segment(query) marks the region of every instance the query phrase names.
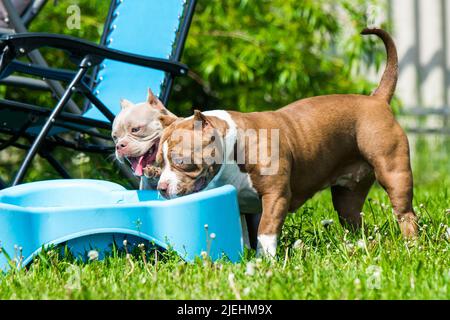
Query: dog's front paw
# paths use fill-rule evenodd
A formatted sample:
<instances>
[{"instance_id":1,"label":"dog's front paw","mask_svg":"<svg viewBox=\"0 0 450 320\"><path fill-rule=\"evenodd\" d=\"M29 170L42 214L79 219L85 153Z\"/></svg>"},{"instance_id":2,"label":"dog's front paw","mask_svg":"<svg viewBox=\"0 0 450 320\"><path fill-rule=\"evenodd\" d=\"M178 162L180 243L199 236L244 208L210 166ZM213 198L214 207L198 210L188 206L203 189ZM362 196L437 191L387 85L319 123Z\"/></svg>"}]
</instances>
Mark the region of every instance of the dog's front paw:
<instances>
[{"instance_id":1,"label":"dog's front paw","mask_svg":"<svg viewBox=\"0 0 450 320\"><path fill-rule=\"evenodd\" d=\"M150 179L159 179L159 178L161 175L161 169L157 167L148 165L150 166L146 166L143 170L143 172L146 177Z\"/></svg>"},{"instance_id":2,"label":"dog's front paw","mask_svg":"<svg viewBox=\"0 0 450 320\"><path fill-rule=\"evenodd\" d=\"M157 167L149 165L150 166L146 166L143 170L143 173L146 181L146 185L148 189L156 190L161 174L161 169Z\"/></svg>"}]
</instances>

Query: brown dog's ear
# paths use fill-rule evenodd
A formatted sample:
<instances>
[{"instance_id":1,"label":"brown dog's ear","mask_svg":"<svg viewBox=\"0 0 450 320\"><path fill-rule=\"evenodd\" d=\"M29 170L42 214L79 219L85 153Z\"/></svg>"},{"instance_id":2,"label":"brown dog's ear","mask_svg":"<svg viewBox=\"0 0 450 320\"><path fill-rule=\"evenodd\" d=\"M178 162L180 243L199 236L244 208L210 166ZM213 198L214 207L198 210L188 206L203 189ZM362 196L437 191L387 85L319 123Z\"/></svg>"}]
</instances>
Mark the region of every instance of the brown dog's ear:
<instances>
[{"instance_id":1,"label":"brown dog's ear","mask_svg":"<svg viewBox=\"0 0 450 320\"><path fill-rule=\"evenodd\" d=\"M161 115L159 118L159 120L164 128L165 128L169 126L178 119L176 116L170 115Z\"/></svg>"},{"instance_id":2,"label":"brown dog's ear","mask_svg":"<svg viewBox=\"0 0 450 320\"><path fill-rule=\"evenodd\" d=\"M202 128L203 129L209 125L211 125L210 124L206 116L198 110L194 110L194 115L193 117L194 121L194 125L195 127L195 122L201 122Z\"/></svg>"},{"instance_id":3,"label":"brown dog's ear","mask_svg":"<svg viewBox=\"0 0 450 320\"><path fill-rule=\"evenodd\" d=\"M121 99L120 104L122 109L125 109L132 106L134 104L128 100L124 99Z\"/></svg>"}]
</instances>

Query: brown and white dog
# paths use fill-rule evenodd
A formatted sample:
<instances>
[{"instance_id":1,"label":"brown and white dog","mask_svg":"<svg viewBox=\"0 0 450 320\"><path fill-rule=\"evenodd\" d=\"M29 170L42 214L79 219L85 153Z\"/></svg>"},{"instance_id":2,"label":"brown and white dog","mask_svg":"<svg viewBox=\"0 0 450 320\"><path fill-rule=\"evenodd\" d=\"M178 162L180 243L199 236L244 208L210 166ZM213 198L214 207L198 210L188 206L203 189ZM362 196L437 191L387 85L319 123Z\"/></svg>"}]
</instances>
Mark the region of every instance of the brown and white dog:
<instances>
[{"instance_id":1,"label":"brown and white dog","mask_svg":"<svg viewBox=\"0 0 450 320\"><path fill-rule=\"evenodd\" d=\"M121 110L115 118L112 127L112 137L116 146L115 154L117 159L122 162L126 159L130 162L132 168L136 176L141 177L141 189L155 188L159 178L160 169L153 166L158 148L159 141L163 128L159 119L160 116L165 115L173 116L149 88L148 92L147 101L141 103L135 104L125 99L121 100Z\"/></svg>"},{"instance_id":2,"label":"brown and white dog","mask_svg":"<svg viewBox=\"0 0 450 320\"><path fill-rule=\"evenodd\" d=\"M333 204L342 222L358 228L361 223L361 210L368 192L375 180L387 191L404 237L411 237L417 234L416 216L412 209L413 186L408 140L404 132L395 119L389 104L394 92L398 75L398 60L395 46L389 34L382 29L364 29L363 34L376 34L384 41L387 53L387 63L380 85L371 96L353 94L320 96L302 99L276 111L247 113L224 111L195 112L193 117L182 119L168 115L160 116L164 126L156 161L163 168L157 189L168 199L206 189L210 185L233 184L237 189L242 212L257 212L262 206L262 214L257 233L257 250L259 254L275 255L278 237L288 211L294 211L320 190L331 186ZM251 164L251 152L267 153L267 147L275 145L267 162L261 159ZM255 132L266 130L266 134L258 134L256 139L247 144L249 130ZM277 169L271 173L267 173L271 167ZM244 163L239 162L239 157L244 158ZM189 142L186 150L186 135Z\"/></svg>"}]
</instances>

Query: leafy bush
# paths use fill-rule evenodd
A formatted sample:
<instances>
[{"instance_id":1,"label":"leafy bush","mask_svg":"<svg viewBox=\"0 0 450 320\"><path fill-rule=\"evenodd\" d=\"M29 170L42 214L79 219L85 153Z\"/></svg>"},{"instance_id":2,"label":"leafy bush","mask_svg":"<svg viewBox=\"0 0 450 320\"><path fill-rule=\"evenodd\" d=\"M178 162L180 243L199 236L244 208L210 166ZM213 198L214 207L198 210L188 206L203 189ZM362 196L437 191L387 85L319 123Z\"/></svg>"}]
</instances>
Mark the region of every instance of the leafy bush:
<instances>
[{"instance_id":1,"label":"leafy bush","mask_svg":"<svg viewBox=\"0 0 450 320\"><path fill-rule=\"evenodd\" d=\"M192 71L189 79L179 79L171 106L181 114L190 114L192 106L201 109L212 109L223 108L244 111L257 111L277 108L304 97L334 93L368 93L375 87L357 72L364 56L368 60L374 58L374 42L379 46L381 41L373 37L363 37L358 34L364 27L367 2L342 0L338 2L323 0L318 1L310 0L301 1L291 0L251 1L243 0L211 1L199 1L190 32L183 60L189 65ZM384 51L378 51L378 61L384 58Z\"/></svg>"}]
</instances>

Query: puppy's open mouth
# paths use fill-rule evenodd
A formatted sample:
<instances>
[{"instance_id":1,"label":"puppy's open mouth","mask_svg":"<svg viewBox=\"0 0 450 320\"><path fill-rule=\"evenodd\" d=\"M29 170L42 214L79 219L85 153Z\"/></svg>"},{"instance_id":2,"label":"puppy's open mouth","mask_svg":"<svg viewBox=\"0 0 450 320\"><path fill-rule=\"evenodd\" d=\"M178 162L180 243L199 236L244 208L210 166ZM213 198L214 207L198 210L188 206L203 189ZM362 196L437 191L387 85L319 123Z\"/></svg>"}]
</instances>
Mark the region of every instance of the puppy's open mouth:
<instances>
[{"instance_id":1,"label":"puppy's open mouth","mask_svg":"<svg viewBox=\"0 0 450 320\"><path fill-rule=\"evenodd\" d=\"M153 143L153 144L149 151L147 152L143 155L139 157L127 157L127 158L130 163L135 175L138 176L142 176L143 174L143 170L146 166L151 165L152 165L156 158L157 151L158 149L159 139Z\"/></svg>"}]
</instances>

